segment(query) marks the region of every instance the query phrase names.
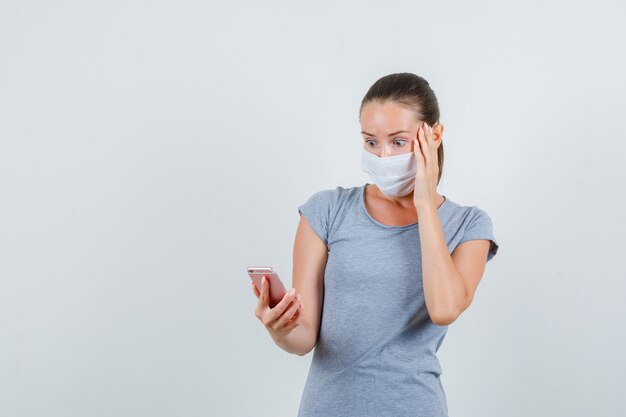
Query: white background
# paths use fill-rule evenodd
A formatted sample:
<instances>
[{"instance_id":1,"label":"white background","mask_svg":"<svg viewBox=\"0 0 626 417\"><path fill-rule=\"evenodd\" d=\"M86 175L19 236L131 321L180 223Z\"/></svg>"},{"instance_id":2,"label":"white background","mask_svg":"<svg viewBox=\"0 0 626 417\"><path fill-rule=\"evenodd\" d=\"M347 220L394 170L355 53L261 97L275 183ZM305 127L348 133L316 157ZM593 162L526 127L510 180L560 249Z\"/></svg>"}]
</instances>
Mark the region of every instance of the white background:
<instances>
[{"instance_id":1,"label":"white background","mask_svg":"<svg viewBox=\"0 0 626 417\"><path fill-rule=\"evenodd\" d=\"M291 284L292 248L298 218L297 207L317 190L360 185L369 180L360 170L359 104L370 85L392 72L413 72L428 79L439 100L444 131L445 164L438 192L464 205L478 205L490 214L501 250L486 269L472 306L450 327L439 354L451 417L623 416L626 369L624 354L624 238L626 234L624 185L625 38L623 2L612 1L348 2L3 1L0 6L0 416L295 416L312 355L290 355L276 346L253 313L256 303L244 268L249 265L272 264L286 283Z\"/></svg>"}]
</instances>

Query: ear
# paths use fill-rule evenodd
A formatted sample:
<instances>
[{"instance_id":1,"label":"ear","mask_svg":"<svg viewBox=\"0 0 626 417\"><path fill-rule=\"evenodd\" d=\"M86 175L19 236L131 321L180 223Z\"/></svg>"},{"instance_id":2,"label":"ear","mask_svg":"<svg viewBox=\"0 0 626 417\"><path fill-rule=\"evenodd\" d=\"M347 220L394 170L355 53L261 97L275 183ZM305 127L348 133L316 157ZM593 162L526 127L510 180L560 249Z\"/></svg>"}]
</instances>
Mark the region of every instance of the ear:
<instances>
[{"instance_id":1,"label":"ear","mask_svg":"<svg viewBox=\"0 0 626 417\"><path fill-rule=\"evenodd\" d=\"M444 127L444 125L440 123L436 124L438 125L432 127L434 138L437 148L440 146L443 135Z\"/></svg>"}]
</instances>

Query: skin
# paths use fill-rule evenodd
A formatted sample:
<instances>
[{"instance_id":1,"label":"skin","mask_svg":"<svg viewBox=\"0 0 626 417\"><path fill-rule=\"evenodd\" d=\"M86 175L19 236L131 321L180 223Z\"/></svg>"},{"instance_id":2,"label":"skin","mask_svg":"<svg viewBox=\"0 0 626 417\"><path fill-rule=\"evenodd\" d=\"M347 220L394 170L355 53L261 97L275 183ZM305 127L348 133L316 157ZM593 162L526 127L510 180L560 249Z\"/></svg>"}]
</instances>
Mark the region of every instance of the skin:
<instances>
[{"instance_id":1,"label":"skin","mask_svg":"<svg viewBox=\"0 0 626 417\"><path fill-rule=\"evenodd\" d=\"M485 269L489 240L472 240L460 243L450 255L437 209L445 199L436 190L438 173L437 150L441 143L444 127L441 123L431 127L416 118L414 113L394 102L388 101L383 103L371 102L362 107L360 120L365 150L382 157L414 152L418 165L414 189L409 195L401 197L390 197L381 192L375 184L368 185L365 190L365 205L371 216L383 224L398 225L418 223L422 257L422 274L425 303L432 322L444 326L453 323L470 305ZM255 315L264 325L276 344L288 352L304 356L314 348L319 330L323 296L323 278L326 265L328 248L313 230L305 217L301 215L296 234L293 253L293 278L294 292L286 294L281 302L272 309L268 307L269 299L268 282L264 279L260 292L252 282L253 292L258 299ZM399 131L406 131L401 133L389 135Z\"/></svg>"},{"instance_id":2,"label":"skin","mask_svg":"<svg viewBox=\"0 0 626 417\"><path fill-rule=\"evenodd\" d=\"M418 176L416 176L416 187L409 195L400 197L391 197L386 195L374 184L367 186L365 192L366 206L372 217L384 224L397 226L417 222L418 214L416 210L417 205L432 202L438 207L443 203L444 197L436 192L436 181L438 173L437 156L435 147L435 166L426 165L419 146L416 142L422 126L422 122L415 119L415 115L407 109L392 102L388 101L384 103L371 102L362 108L360 120L362 129L363 145L367 151L379 157L387 157L412 152L416 154ZM439 123L433 130L437 143L441 143L444 126ZM400 131L404 132L389 136L390 133L395 133ZM426 166L432 172L425 172ZM436 180L433 186L431 176Z\"/></svg>"},{"instance_id":3,"label":"skin","mask_svg":"<svg viewBox=\"0 0 626 417\"><path fill-rule=\"evenodd\" d=\"M448 325L454 322L471 304L476 290L485 269L489 244L489 240L472 240L461 243L449 254L441 220L437 210L445 199L436 190L439 171L437 155L437 149L441 144L444 126L440 123L433 127L422 121L416 120L413 112L394 102L388 101L383 103L371 102L364 106L361 113L361 123L365 149L381 157L413 152L417 161L417 171L414 190L405 197L390 197L385 195L372 183L372 193L366 193L366 207L372 208L370 215L378 213L379 218L389 217L399 219L417 219L408 223L403 221L399 224L409 224L418 221L422 258L422 274L425 302L432 321L439 325ZM388 135L402 130L406 132L390 136Z\"/></svg>"}]
</instances>

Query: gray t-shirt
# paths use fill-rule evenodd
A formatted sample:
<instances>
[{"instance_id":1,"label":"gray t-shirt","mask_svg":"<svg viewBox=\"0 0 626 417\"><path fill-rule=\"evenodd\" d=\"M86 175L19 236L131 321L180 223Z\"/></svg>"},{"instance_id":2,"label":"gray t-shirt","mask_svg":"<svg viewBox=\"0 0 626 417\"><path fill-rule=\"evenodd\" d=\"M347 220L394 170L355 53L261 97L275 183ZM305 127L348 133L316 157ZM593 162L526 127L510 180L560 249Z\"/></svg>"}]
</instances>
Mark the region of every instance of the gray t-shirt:
<instances>
[{"instance_id":1,"label":"gray t-shirt","mask_svg":"<svg viewBox=\"0 0 626 417\"><path fill-rule=\"evenodd\" d=\"M423 294L420 245L418 224L399 226L383 225L372 218L364 206L364 192L366 184L360 186L322 190L315 193L298 209L329 249L324 279L324 294L320 330L301 400L298 417L414 417L443 417L448 415L445 394L440 379L442 371L436 354L448 328L434 324L428 315ZM491 240L487 261L491 260L498 250L498 245L493 235L491 218L478 206L461 206L446 197L438 210L450 254L460 242L477 239Z\"/></svg>"}]
</instances>

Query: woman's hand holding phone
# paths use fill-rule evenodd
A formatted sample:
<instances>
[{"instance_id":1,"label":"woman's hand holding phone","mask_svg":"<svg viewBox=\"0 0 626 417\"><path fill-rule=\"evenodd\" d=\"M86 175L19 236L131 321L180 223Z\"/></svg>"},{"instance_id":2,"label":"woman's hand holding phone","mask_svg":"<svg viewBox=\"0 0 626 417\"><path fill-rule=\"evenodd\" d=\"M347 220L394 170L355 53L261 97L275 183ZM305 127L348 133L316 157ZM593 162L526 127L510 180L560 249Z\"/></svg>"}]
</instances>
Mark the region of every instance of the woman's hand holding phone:
<instances>
[{"instance_id":1,"label":"woman's hand holding phone","mask_svg":"<svg viewBox=\"0 0 626 417\"><path fill-rule=\"evenodd\" d=\"M300 301L300 295L295 293L295 287L286 292L282 299L277 305L272 308L269 307L269 280L263 275L260 293L254 283L252 283L253 291L258 299L258 303L255 312L256 317L263 323L274 339L283 337L290 333L296 327L301 324L303 307Z\"/></svg>"}]
</instances>

